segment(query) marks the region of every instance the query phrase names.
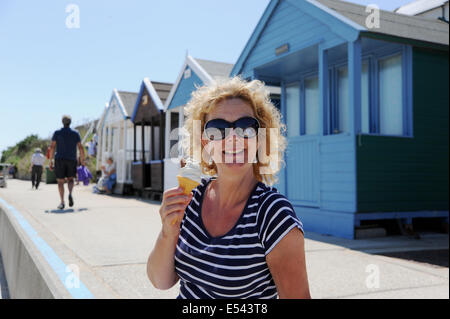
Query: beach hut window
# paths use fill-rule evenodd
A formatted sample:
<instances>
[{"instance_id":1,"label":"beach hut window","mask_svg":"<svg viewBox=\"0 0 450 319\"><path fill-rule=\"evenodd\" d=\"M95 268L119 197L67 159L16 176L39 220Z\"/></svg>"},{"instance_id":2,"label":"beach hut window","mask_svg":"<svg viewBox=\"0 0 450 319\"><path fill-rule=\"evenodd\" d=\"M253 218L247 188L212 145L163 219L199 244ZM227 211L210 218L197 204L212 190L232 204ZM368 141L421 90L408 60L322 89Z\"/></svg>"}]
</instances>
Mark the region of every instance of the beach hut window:
<instances>
[{"instance_id":1,"label":"beach hut window","mask_svg":"<svg viewBox=\"0 0 450 319\"><path fill-rule=\"evenodd\" d=\"M318 76L305 79L304 83L305 105L305 135L315 135L319 134L319 85Z\"/></svg>"},{"instance_id":2,"label":"beach hut window","mask_svg":"<svg viewBox=\"0 0 450 319\"><path fill-rule=\"evenodd\" d=\"M402 73L402 62L401 55L396 55L384 59L380 59L378 64L379 86L379 126L380 134L387 135L403 135L403 120Z\"/></svg>"},{"instance_id":3,"label":"beach hut window","mask_svg":"<svg viewBox=\"0 0 450 319\"><path fill-rule=\"evenodd\" d=\"M348 68L344 67L338 70L338 101L337 109L338 125L335 129L333 133L349 132L349 97Z\"/></svg>"},{"instance_id":4,"label":"beach hut window","mask_svg":"<svg viewBox=\"0 0 450 319\"><path fill-rule=\"evenodd\" d=\"M300 83L294 83L286 87L286 117L287 133L288 137L300 136Z\"/></svg>"}]
</instances>

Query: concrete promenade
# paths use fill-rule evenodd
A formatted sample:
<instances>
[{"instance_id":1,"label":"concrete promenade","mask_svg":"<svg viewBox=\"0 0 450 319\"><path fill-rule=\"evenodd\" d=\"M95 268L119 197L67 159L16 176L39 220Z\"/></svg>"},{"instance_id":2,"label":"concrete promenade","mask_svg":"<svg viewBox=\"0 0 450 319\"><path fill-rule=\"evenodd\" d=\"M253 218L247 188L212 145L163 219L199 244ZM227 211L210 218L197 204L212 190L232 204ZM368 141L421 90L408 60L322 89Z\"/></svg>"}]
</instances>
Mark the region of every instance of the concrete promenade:
<instances>
[{"instance_id":1,"label":"concrete promenade","mask_svg":"<svg viewBox=\"0 0 450 319\"><path fill-rule=\"evenodd\" d=\"M146 261L160 230L159 203L135 198L92 194L92 186L76 186L74 192L75 207L62 210L55 209L59 202L57 186L42 184L40 190L31 190L31 182L8 179L8 187L0 190L0 209L6 203L20 213L32 229L44 243L39 247L40 240L29 244L38 256L41 248L48 245L54 256L46 267L52 280L58 282L55 289L63 290L59 296L70 298L67 288L68 284L61 275L51 275L52 259L79 275L82 285L96 298L176 298L178 291L178 285L167 291L161 291L154 288L146 277ZM413 252L428 251L430 255L448 254L448 234L425 233L420 240L399 236L373 239L347 240L307 232L305 242L308 274L312 298L449 298L449 270L448 265L404 259ZM23 223L15 223L17 227L25 227ZM4 268L9 263L3 259ZM10 295L14 298L14 293L10 290ZM0 265L0 278L2 273Z\"/></svg>"}]
</instances>

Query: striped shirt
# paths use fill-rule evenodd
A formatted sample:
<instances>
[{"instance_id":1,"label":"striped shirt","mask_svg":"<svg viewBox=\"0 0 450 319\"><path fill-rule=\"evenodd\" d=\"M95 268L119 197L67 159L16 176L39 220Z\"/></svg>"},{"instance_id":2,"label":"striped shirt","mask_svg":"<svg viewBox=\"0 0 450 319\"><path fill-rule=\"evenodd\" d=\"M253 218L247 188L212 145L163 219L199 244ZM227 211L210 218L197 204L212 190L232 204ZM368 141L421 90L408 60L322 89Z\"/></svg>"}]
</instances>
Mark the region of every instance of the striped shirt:
<instances>
[{"instance_id":1,"label":"striped shirt","mask_svg":"<svg viewBox=\"0 0 450 319\"><path fill-rule=\"evenodd\" d=\"M297 217L291 203L275 189L260 182L253 188L240 217L232 229L223 236L213 237L206 230L201 218L201 209L204 193L212 178L203 179L200 185L193 190L194 196L185 211L175 252L175 270L180 278L180 288L179 299L238 298L277 298L277 290L266 261L266 257L276 245L292 228L297 227L303 232L303 225Z\"/></svg>"}]
</instances>

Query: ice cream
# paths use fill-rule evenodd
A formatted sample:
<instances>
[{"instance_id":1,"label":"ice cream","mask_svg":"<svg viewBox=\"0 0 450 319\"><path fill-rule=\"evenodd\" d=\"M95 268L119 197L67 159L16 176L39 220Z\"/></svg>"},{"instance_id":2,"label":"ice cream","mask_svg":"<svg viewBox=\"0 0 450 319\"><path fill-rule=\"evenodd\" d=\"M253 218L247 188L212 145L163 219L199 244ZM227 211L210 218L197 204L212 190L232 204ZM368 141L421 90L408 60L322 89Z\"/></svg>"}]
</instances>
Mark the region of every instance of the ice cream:
<instances>
[{"instance_id":1,"label":"ice cream","mask_svg":"<svg viewBox=\"0 0 450 319\"><path fill-rule=\"evenodd\" d=\"M182 187L185 194L189 195L194 188L201 183L202 174L201 169L199 164L188 159L185 166L179 169L177 177L180 187Z\"/></svg>"},{"instance_id":2,"label":"ice cream","mask_svg":"<svg viewBox=\"0 0 450 319\"><path fill-rule=\"evenodd\" d=\"M194 188L198 186L201 182L202 175L200 165L192 160L187 160L185 166L179 169L177 177L180 187L182 188L185 195L189 195ZM177 217L172 222L172 226L177 222Z\"/></svg>"}]
</instances>

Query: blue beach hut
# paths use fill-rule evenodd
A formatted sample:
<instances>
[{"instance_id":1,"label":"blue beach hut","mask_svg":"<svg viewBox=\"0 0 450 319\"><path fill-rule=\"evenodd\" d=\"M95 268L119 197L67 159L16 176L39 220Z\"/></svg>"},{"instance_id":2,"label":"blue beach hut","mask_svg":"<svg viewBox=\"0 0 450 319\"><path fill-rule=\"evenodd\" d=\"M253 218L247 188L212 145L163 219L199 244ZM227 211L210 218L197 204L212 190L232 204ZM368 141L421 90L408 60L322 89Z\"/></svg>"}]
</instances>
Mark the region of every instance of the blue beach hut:
<instances>
[{"instance_id":1,"label":"blue beach hut","mask_svg":"<svg viewBox=\"0 0 450 319\"><path fill-rule=\"evenodd\" d=\"M286 166L276 187L290 199L304 223L306 230L353 239L359 228L375 221L395 219L410 225L415 218L443 218L448 224L448 137L449 73L448 58L449 26L445 21L403 15L336 0L271 0L233 68L230 76L239 75L247 79L257 79L281 88L281 110L287 126L288 147L285 158Z\"/></svg>"},{"instance_id":2,"label":"blue beach hut","mask_svg":"<svg viewBox=\"0 0 450 319\"><path fill-rule=\"evenodd\" d=\"M165 167L164 186L165 189L171 188L177 186L177 182L176 175L180 166L179 157L181 156L178 142L179 140L179 133L178 129L182 127L184 123L184 115L183 111L184 107L191 98L191 94L199 87L205 85L209 85L219 80L228 78L233 67L233 64L200 59L194 58L187 54L184 62L177 79L170 92L165 104L166 120L166 125L165 158L164 163ZM279 87L272 87L268 87L271 97L276 106L280 106L280 101L281 91Z\"/></svg>"},{"instance_id":3,"label":"blue beach hut","mask_svg":"<svg viewBox=\"0 0 450 319\"><path fill-rule=\"evenodd\" d=\"M227 78L234 66L231 64L194 58L187 54L185 60L178 76L165 102L165 107L166 121L165 125L166 131L165 135L164 184L164 189L175 187L178 183L176 177L180 165L178 157L181 156L179 146L179 129L184 125L184 116L183 109L190 99L192 93L199 87L205 85L209 85L222 78Z\"/></svg>"}]
</instances>

